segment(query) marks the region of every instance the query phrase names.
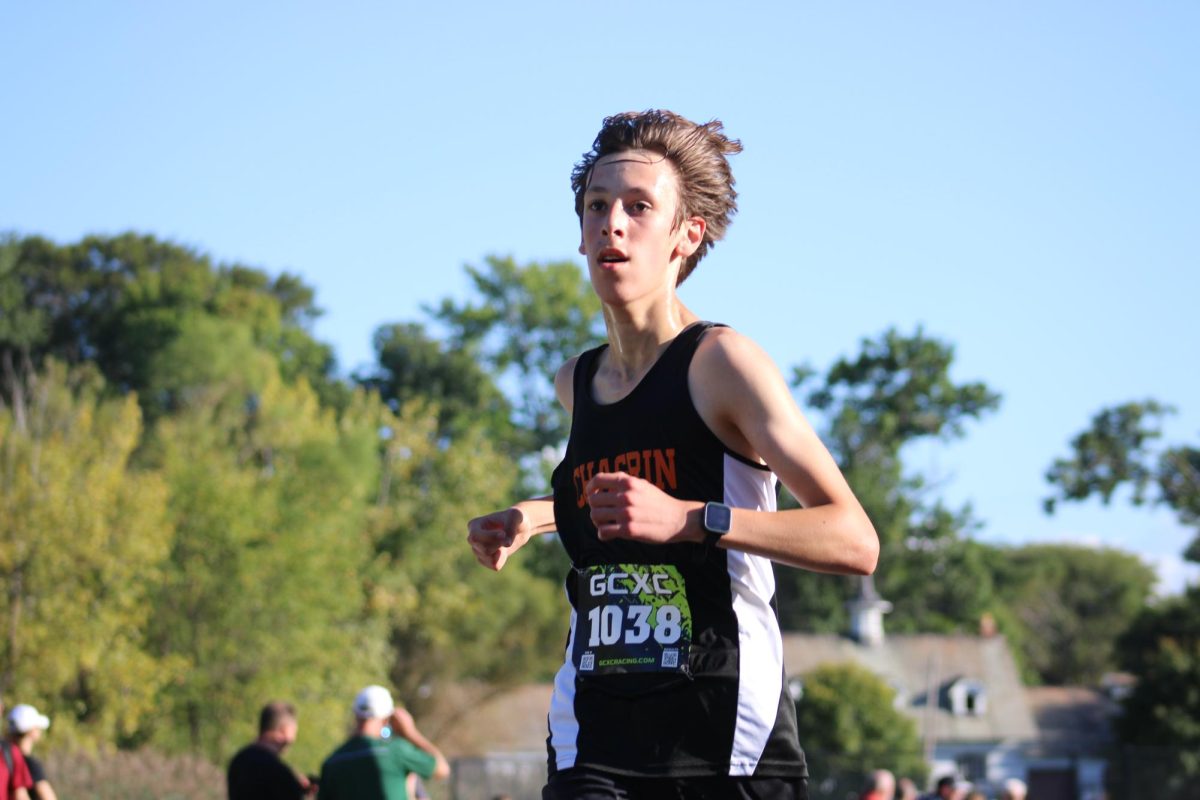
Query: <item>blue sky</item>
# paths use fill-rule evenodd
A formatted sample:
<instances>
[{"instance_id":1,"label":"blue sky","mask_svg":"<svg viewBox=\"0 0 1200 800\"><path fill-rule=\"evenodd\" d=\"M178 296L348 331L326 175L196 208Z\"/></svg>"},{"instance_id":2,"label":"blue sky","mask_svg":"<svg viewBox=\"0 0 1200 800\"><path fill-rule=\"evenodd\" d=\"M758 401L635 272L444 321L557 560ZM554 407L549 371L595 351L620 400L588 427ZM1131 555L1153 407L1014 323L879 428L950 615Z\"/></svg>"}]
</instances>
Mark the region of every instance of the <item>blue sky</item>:
<instances>
[{"instance_id":1,"label":"blue sky","mask_svg":"<svg viewBox=\"0 0 1200 800\"><path fill-rule=\"evenodd\" d=\"M957 380L983 380L1005 396L1001 411L971 427L965 441L914 450L912 465L936 476L950 501L973 503L988 542L1069 541L1124 547L1157 564L1169 590L1198 575L1176 558L1190 537L1167 512L1087 504L1048 518L1040 512L1044 470L1100 407L1151 396L1178 406L1167 439L1200 440L1200 337L1196 325L1200 278L1200 5L1192 2L800 3L586 5L561 1L502 4L143 2L5 4L0 11L0 229L70 241L87 233L148 232L200 248L215 259L298 273L314 286L325 314L316 327L348 371L371 361L370 333L383 323L422 318L421 306L467 291L462 267L493 253L528 260L576 259L577 233L567 176L606 114L662 106L697 119L719 118L746 149L733 162L741 198L739 217L681 292L697 314L736 326L759 341L784 369L806 361L820 368L892 325L954 342Z\"/></svg>"}]
</instances>

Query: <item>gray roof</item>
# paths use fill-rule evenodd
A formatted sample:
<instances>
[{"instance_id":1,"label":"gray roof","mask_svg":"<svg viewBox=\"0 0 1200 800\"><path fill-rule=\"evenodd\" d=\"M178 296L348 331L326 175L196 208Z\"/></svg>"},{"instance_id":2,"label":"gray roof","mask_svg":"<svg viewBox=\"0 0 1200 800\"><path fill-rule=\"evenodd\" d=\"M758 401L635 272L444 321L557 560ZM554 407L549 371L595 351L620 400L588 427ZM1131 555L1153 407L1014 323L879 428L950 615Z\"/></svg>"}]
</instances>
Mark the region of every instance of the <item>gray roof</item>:
<instances>
[{"instance_id":1,"label":"gray roof","mask_svg":"<svg viewBox=\"0 0 1200 800\"><path fill-rule=\"evenodd\" d=\"M897 690L899 707L916 720L921 738L931 737L938 742L1030 742L1038 738L1038 730L1007 643L1003 636L980 637L976 636L920 634L910 635L889 634L880 645L867 646L840 635L784 633L784 660L789 676L797 676L823 663L856 663L878 674ZM986 691L986 710L976 715L955 715L951 710L948 695L950 687L963 678L980 683Z\"/></svg>"},{"instance_id":2,"label":"gray roof","mask_svg":"<svg viewBox=\"0 0 1200 800\"><path fill-rule=\"evenodd\" d=\"M1026 688L1026 697L1041 734L1037 754L1051 756L1073 756L1102 753L1114 742L1113 721L1121 712L1121 706L1101 691L1085 687L1047 687Z\"/></svg>"}]
</instances>

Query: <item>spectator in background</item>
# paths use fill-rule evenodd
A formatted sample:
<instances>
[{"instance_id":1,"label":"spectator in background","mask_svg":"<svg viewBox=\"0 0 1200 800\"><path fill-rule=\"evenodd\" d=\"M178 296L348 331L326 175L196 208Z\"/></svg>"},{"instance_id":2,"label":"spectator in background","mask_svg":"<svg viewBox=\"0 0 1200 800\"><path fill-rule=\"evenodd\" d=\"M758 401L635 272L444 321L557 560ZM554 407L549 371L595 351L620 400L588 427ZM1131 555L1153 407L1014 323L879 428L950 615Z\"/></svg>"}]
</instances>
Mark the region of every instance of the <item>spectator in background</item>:
<instances>
[{"instance_id":1,"label":"spectator in background","mask_svg":"<svg viewBox=\"0 0 1200 800\"><path fill-rule=\"evenodd\" d=\"M0 750L2 750L0 761L0 800L30 800L29 791L33 786L33 781L23 754L18 747L14 747L7 739L0 738ZM3 702L0 700L0 716L3 716Z\"/></svg>"},{"instance_id":2,"label":"spectator in background","mask_svg":"<svg viewBox=\"0 0 1200 800\"><path fill-rule=\"evenodd\" d=\"M897 800L918 800L920 794L915 783L911 778L903 777L898 780L896 796Z\"/></svg>"},{"instance_id":3,"label":"spectator in background","mask_svg":"<svg viewBox=\"0 0 1200 800\"><path fill-rule=\"evenodd\" d=\"M889 770L881 769L871 773L868 777L863 790L860 794L860 800L893 800L895 793L895 777Z\"/></svg>"},{"instance_id":4,"label":"spectator in background","mask_svg":"<svg viewBox=\"0 0 1200 800\"><path fill-rule=\"evenodd\" d=\"M449 765L439 750L421 734L408 711L395 707L390 691L381 686L368 686L357 695L353 707L356 723L354 734L324 761L320 777L319 800L406 800L410 798L409 775L414 773L424 778L444 779L450 775ZM390 738L385 738L384 727L390 727Z\"/></svg>"},{"instance_id":5,"label":"spectator in background","mask_svg":"<svg viewBox=\"0 0 1200 800\"><path fill-rule=\"evenodd\" d=\"M989 800L983 791L977 790L971 790L965 796L964 800Z\"/></svg>"},{"instance_id":6,"label":"spectator in background","mask_svg":"<svg viewBox=\"0 0 1200 800\"><path fill-rule=\"evenodd\" d=\"M940 778L937 782L933 793L925 795L923 800L957 800L962 795L958 790L956 778L952 775L948 775Z\"/></svg>"},{"instance_id":7,"label":"spectator in background","mask_svg":"<svg viewBox=\"0 0 1200 800\"><path fill-rule=\"evenodd\" d=\"M298 730L296 709L290 703L274 701L265 705L260 713L258 739L238 752L230 762L227 775L228 800L299 800L313 793L314 788L307 778L298 775L281 760L282 753L296 741Z\"/></svg>"},{"instance_id":8,"label":"spectator in background","mask_svg":"<svg viewBox=\"0 0 1200 800\"><path fill-rule=\"evenodd\" d=\"M1015 778L1008 778L1002 785L1002 790L999 796L1000 800L1026 800L1027 792L1027 786L1022 780Z\"/></svg>"},{"instance_id":9,"label":"spectator in background","mask_svg":"<svg viewBox=\"0 0 1200 800\"><path fill-rule=\"evenodd\" d=\"M27 765L33 785L29 790L30 800L57 800L57 796L46 776L45 771L40 761L32 756L31 752L34 744L49 727L50 720L30 705L20 704L12 708L8 716L8 737L11 747L20 751Z\"/></svg>"}]
</instances>

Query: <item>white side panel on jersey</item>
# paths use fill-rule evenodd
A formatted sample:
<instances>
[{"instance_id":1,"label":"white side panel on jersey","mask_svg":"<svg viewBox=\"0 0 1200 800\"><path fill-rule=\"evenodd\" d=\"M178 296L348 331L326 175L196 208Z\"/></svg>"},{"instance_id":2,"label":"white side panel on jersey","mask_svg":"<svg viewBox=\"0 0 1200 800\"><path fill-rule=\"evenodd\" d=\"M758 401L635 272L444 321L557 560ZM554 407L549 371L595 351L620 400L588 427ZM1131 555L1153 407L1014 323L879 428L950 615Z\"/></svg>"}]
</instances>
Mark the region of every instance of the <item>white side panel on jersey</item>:
<instances>
[{"instance_id":1,"label":"white side panel on jersey","mask_svg":"<svg viewBox=\"0 0 1200 800\"><path fill-rule=\"evenodd\" d=\"M776 588L770 559L729 549L727 553L728 572L731 580L732 606L738 622L739 648L739 682L737 718L729 774L733 776L749 776L753 774L775 725L783 684L782 639L776 616L770 604ZM724 458L724 481L725 503L734 507L772 511L776 509L776 476L765 468L756 468L727 454Z\"/></svg>"},{"instance_id":2,"label":"white side panel on jersey","mask_svg":"<svg viewBox=\"0 0 1200 800\"><path fill-rule=\"evenodd\" d=\"M570 631L563 664L556 674L548 719L550 741L558 770L564 770L574 766L577 754L577 743L579 731L579 723L575 713L575 696L576 670L572 660L577 621L576 612L572 609L570 617Z\"/></svg>"}]
</instances>

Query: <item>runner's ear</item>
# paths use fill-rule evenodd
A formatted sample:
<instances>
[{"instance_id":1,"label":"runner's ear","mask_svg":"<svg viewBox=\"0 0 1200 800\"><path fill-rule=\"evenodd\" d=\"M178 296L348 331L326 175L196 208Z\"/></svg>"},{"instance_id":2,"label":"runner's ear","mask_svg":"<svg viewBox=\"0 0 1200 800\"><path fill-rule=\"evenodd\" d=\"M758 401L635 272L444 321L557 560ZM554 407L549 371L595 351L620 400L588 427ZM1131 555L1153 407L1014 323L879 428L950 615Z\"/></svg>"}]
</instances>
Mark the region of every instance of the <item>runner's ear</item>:
<instances>
[{"instance_id":1,"label":"runner's ear","mask_svg":"<svg viewBox=\"0 0 1200 800\"><path fill-rule=\"evenodd\" d=\"M680 238L673 252L682 259L686 259L695 253L703 242L707 222L701 217L695 216L685 219L680 225Z\"/></svg>"}]
</instances>

